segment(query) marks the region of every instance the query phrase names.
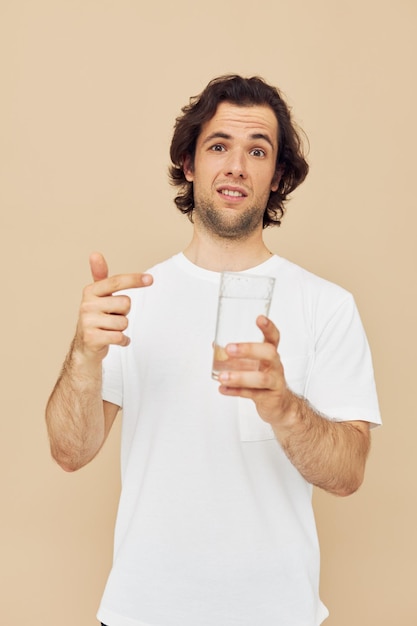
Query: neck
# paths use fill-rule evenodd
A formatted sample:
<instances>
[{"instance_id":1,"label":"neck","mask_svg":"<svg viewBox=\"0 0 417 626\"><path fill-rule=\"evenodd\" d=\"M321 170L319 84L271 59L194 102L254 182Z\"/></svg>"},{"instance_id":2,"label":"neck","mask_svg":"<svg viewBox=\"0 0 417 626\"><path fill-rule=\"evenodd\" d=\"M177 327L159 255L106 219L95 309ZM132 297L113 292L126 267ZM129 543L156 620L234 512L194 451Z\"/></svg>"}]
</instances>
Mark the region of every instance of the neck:
<instances>
[{"instance_id":1,"label":"neck","mask_svg":"<svg viewBox=\"0 0 417 626\"><path fill-rule=\"evenodd\" d=\"M221 239L217 240L213 238L201 236L195 229L194 231L193 238L184 251L184 255L194 264L205 269L218 272L225 271L242 271L257 266L270 258L272 254L266 246L261 235L249 238L245 241L239 240L229 240Z\"/></svg>"}]
</instances>

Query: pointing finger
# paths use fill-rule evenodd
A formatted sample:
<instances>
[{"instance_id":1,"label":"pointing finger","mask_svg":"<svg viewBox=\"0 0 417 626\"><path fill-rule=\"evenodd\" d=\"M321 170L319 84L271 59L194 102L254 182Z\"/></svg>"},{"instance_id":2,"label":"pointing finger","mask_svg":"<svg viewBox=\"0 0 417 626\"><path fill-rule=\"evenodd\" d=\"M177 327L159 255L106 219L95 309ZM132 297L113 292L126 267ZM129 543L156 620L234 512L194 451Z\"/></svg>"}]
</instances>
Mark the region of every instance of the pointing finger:
<instances>
[{"instance_id":1,"label":"pointing finger","mask_svg":"<svg viewBox=\"0 0 417 626\"><path fill-rule=\"evenodd\" d=\"M130 273L128 274L122 274L111 276L106 279L97 282L92 286L92 292L97 296L108 296L118 291L127 289L143 287L151 285L153 281L153 277L149 274L135 273Z\"/></svg>"}]
</instances>

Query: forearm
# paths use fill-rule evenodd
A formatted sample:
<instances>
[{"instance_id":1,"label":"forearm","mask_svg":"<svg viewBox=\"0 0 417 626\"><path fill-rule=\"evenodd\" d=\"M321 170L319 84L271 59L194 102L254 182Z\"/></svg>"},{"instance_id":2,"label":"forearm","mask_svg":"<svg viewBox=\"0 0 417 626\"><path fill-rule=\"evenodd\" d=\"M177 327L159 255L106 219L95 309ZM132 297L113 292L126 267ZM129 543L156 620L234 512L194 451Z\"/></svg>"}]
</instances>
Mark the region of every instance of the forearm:
<instances>
[{"instance_id":1,"label":"forearm","mask_svg":"<svg viewBox=\"0 0 417 626\"><path fill-rule=\"evenodd\" d=\"M84 288L79 313L76 335L66 360L61 374L49 399L46 410L46 419L52 454L59 464L68 471L76 470L86 464L97 454L104 442L119 409L117 405L110 402L103 403L101 395L102 377L102 361L106 357L110 345L128 346L130 339L124 332L128 325L128 315L131 303L130 297L125 294L113 295L117 292L152 285L153 277L147 274L122 274L109 276L106 261L100 253L93 253L90 257L90 266L94 282Z\"/></svg>"},{"instance_id":2,"label":"forearm","mask_svg":"<svg viewBox=\"0 0 417 626\"><path fill-rule=\"evenodd\" d=\"M104 442L105 436L105 424L103 406L101 395L102 368L100 359L88 359L75 350L72 346L64 364L61 374L49 399L46 410L46 419L52 455L61 467L69 472L78 469L90 461L96 454Z\"/></svg>"},{"instance_id":3,"label":"forearm","mask_svg":"<svg viewBox=\"0 0 417 626\"><path fill-rule=\"evenodd\" d=\"M334 422L320 415L302 398L292 394L292 400L290 408L285 418L273 427L275 433L289 459L304 477L310 483L334 494L344 496L349 495L358 489L363 480L365 465L370 445L369 426L362 422Z\"/></svg>"}]
</instances>

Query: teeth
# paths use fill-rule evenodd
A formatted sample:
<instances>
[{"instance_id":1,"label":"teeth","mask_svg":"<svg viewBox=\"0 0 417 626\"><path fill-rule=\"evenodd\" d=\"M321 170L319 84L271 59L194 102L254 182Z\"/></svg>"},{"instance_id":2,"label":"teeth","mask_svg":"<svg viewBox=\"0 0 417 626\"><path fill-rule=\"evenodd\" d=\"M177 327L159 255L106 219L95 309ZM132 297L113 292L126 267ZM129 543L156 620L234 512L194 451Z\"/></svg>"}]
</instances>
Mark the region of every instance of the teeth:
<instances>
[{"instance_id":1,"label":"teeth","mask_svg":"<svg viewBox=\"0 0 417 626\"><path fill-rule=\"evenodd\" d=\"M222 194L235 197L242 197L243 195L241 192L232 190L223 189L221 192Z\"/></svg>"}]
</instances>

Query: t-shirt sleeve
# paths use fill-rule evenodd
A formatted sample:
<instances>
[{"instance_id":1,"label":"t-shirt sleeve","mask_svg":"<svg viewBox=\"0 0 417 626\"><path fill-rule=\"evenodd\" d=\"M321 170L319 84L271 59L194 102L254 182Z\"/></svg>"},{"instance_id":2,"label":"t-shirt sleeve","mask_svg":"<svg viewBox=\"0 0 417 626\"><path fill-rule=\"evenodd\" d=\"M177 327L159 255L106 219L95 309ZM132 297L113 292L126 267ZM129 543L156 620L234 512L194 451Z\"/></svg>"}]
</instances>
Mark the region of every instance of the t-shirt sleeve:
<instances>
[{"instance_id":1,"label":"t-shirt sleeve","mask_svg":"<svg viewBox=\"0 0 417 626\"><path fill-rule=\"evenodd\" d=\"M373 426L381 424L371 353L362 323L353 297L347 293L331 315L325 317L325 323L317 329L315 351L313 363L307 383L306 396L309 401L317 410L330 419L337 421L362 420L370 422Z\"/></svg>"},{"instance_id":2,"label":"t-shirt sleeve","mask_svg":"<svg viewBox=\"0 0 417 626\"><path fill-rule=\"evenodd\" d=\"M121 346L111 345L109 351L102 364L102 399L121 407L123 406L123 379L122 374L121 351Z\"/></svg>"}]
</instances>

